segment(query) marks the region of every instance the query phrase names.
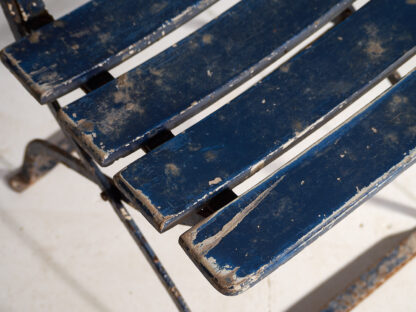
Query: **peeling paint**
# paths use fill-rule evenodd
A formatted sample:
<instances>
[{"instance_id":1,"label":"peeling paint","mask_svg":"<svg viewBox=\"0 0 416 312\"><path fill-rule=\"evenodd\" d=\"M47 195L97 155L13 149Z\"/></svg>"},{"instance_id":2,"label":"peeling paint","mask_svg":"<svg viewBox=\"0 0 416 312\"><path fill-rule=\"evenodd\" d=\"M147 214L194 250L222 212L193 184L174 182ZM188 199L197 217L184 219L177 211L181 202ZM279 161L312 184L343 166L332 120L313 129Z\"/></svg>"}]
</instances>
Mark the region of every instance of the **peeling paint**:
<instances>
[{"instance_id":1,"label":"peeling paint","mask_svg":"<svg viewBox=\"0 0 416 312\"><path fill-rule=\"evenodd\" d=\"M195 245L194 248L199 255L203 256L210 250L216 246L226 235L236 228L241 221L254 209L266 198L269 194L286 176L283 176L279 179L268 188L260 194L243 210L235 215L227 224L225 224L221 230L213 236L208 238L202 242ZM196 231L187 235L185 232L184 236L184 240L191 242L195 239ZM191 238L191 241L188 239Z\"/></svg>"},{"instance_id":2,"label":"peeling paint","mask_svg":"<svg viewBox=\"0 0 416 312\"><path fill-rule=\"evenodd\" d=\"M171 163L165 165L165 175L170 176L168 175L179 176L180 174L180 170L175 164Z\"/></svg>"},{"instance_id":3,"label":"peeling paint","mask_svg":"<svg viewBox=\"0 0 416 312\"><path fill-rule=\"evenodd\" d=\"M218 177L214 179L210 181L209 182L210 187L211 185L215 185L223 181L222 180L220 177Z\"/></svg>"}]
</instances>

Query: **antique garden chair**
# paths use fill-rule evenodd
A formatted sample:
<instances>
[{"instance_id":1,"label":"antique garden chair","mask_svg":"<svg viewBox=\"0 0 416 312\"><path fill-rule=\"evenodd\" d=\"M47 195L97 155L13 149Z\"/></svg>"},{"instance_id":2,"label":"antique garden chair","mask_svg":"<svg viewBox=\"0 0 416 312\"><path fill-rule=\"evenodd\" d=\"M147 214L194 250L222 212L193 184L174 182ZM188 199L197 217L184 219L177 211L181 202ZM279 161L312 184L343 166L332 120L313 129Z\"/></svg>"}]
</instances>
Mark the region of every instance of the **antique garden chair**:
<instances>
[{"instance_id":1,"label":"antique garden chair","mask_svg":"<svg viewBox=\"0 0 416 312\"><path fill-rule=\"evenodd\" d=\"M160 233L180 223L192 226L180 238L180 244L212 285L224 294L235 295L251 287L296 254L411 165L416 157L416 73L411 69L404 78L397 70L416 53L416 2L411 0L373 0L356 11L352 0L244 0L173 46L119 77L113 77L108 71L179 27L212 5L216 0L154 1L125 1L93 0L55 21L41 1L1 0L2 6L17 41L1 51L2 61L36 99L49 107L62 130L52 142L35 140L28 145L23 166L10 179L11 188L21 192L61 162L96 183L149 261L180 310L189 310L185 302L122 202L137 208ZM233 189L299 143L386 78L391 82L390 88L281 168L240 196L234 194ZM174 129L260 73L312 35L329 25L328 31L252 87L185 131L174 136ZM415 256L416 242L413 234L366 275L368 279L381 280ZM327 309L349 309L379 284L358 288L354 285L328 305ZM110 178L99 170L142 148L147 153ZM80 87L87 95L64 107L59 106L58 98Z\"/></svg>"}]
</instances>

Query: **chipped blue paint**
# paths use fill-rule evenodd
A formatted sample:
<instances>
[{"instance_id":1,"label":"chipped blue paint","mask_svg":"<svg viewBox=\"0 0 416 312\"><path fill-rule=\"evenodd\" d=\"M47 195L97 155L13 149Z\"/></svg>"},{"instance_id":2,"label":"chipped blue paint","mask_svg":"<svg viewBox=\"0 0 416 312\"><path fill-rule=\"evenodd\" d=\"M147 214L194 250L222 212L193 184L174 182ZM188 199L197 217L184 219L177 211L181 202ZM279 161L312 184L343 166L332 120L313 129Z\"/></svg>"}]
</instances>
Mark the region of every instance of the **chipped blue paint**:
<instances>
[{"instance_id":1,"label":"chipped blue paint","mask_svg":"<svg viewBox=\"0 0 416 312\"><path fill-rule=\"evenodd\" d=\"M186 131L130 165L115 177L115 181L136 206L159 231L163 231L179 222L185 215L198 209L204 203L222 190L233 187L274 159L294 138L298 139L323 120L331 117L385 77L405 60L415 54L416 24L408 21L416 21L416 6L407 5L405 0L374 0L296 57L239 97Z\"/></svg>"},{"instance_id":2,"label":"chipped blue paint","mask_svg":"<svg viewBox=\"0 0 416 312\"><path fill-rule=\"evenodd\" d=\"M153 1L143 0L125 0L121 1L103 0L95 0L89 2L56 21L48 25L4 49L1 53L2 60L5 64L17 77L34 97L42 103L49 102L85 83L91 77L118 64L148 46L187 21L218 0L187 0L177 1L157 0Z\"/></svg>"},{"instance_id":3,"label":"chipped blue paint","mask_svg":"<svg viewBox=\"0 0 416 312\"><path fill-rule=\"evenodd\" d=\"M79 143L103 166L138 149L146 139L166 128L170 129L243 83L285 53L292 47L340 13L353 2L349 0L300 0L296 1L248 0L239 3L222 15L195 33L168 50L93 93L66 107L60 116Z\"/></svg>"},{"instance_id":4,"label":"chipped blue paint","mask_svg":"<svg viewBox=\"0 0 416 312\"><path fill-rule=\"evenodd\" d=\"M379 190L416 161L416 72L414 72L383 96L338 130L260 185L242 196L200 224L194 227L181 236L181 244L200 269L217 289L227 295L233 295L241 292L255 284L293 256Z\"/></svg>"}]
</instances>

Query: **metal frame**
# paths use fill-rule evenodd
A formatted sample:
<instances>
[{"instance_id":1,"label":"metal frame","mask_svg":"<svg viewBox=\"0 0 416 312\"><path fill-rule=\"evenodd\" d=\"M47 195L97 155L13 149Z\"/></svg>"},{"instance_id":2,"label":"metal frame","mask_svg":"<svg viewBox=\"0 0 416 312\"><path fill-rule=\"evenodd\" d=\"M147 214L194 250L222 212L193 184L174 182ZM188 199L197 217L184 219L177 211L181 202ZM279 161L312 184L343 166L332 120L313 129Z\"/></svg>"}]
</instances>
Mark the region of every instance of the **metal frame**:
<instances>
[{"instance_id":1,"label":"metal frame","mask_svg":"<svg viewBox=\"0 0 416 312\"><path fill-rule=\"evenodd\" d=\"M108 201L117 215L139 247L180 311L191 311L170 277L133 219L121 202L129 202L115 186L111 178L105 175L93 160L73 139L65 130L56 117L61 108L59 102L55 101L47 105L57 121L61 129L46 140L33 140L27 146L22 166L10 176L8 181L11 188L20 193L30 186L60 163L77 172L99 186L103 200ZM416 233L414 229L404 240L337 296L330 301L322 310L326 311L349 311L413 258L416 256ZM53 21L53 17L45 10L40 11L37 15L31 15L29 20L25 21L20 12L24 9L19 6L19 0L0 0L0 2L14 36L16 40L29 34L41 26ZM107 72L102 72L85 83L81 88L87 93L101 86L114 78ZM395 82L399 79L396 72L388 77L390 81ZM36 0L42 7L45 6L41 0Z\"/></svg>"},{"instance_id":2,"label":"metal frame","mask_svg":"<svg viewBox=\"0 0 416 312\"><path fill-rule=\"evenodd\" d=\"M400 241L393 249L383 256L380 260L376 262L338 295L331 300L321 311L332 312L350 311L367 297L411 260L416 256L416 230L414 229L410 231L410 234L406 232L406 238Z\"/></svg>"},{"instance_id":3,"label":"metal frame","mask_svg":"<svg viewBox=\"0 0 416 312\"><path fill-rule=\"evenodd\" d=\"M50 171L59 163L61 163L74 170L99 186L102 192L102 198L110 203L115 212L130 234L148 261L177 307L181 311L191 311L182 296L150 245L129 213L122 203L125 199L115 186L110 178L103 173L89 155L79 147L62 126L56 117L61 108L59 102L55 101L47 104L62 130L53 135L51 141L39 140L31 141L27 146L23 164L9 179L9 185L16 191L21 192ZM2 0L1 4L11 29L16 40L29 34L41 26L53 21L53 17L45 10L25 22L21 15L18 1L12 0ZM110 74L105 72L94 77L82 86L83 91L89 92L97 88L112 78ZM77 154L79 158L72 156L73 151Z\"/></svg>"}]
</instances>

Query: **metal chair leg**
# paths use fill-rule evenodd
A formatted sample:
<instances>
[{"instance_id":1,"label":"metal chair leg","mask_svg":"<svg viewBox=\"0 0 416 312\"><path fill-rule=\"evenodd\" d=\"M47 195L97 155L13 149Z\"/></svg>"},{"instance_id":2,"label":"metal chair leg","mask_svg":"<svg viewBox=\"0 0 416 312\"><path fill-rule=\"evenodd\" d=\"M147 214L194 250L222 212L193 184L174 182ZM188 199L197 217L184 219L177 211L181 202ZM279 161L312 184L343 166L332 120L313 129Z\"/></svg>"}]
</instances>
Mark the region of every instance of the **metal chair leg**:
<instances>
[{"instance_id":1,"label":"metal chair leg","mask_svg":"<svg viewBox=\"0 0 416 312\"><path fill-rule=\"evenodd\" d=\"M62 131L55 139L59 139L54 144L40 140L35 140L29 143L26 149L24 162L22 166L9 180L10 186L17 191L21 192L55 167L58 161L73 169L98 185L101 189L103 198L109 201L114 210L129 232L141 250L180 311L191 311L177 288L136 224L121 201L125 200L119 191L115 187L111 179L105 175L87 153L79 147L70 135L66 133L56 116L58 112L61 108L58 102L56 101L48 104L49 108L60 126ZM53 20L53 17L48 14L46 10L37 16L32 17L31 23L20 24L20 20L14 20L13 9L19 9L16 0L6 0L17 6L11 10L4 0L0 0L2 7L15 36L16 39L28 34L36 28ZM114 78L108 73L104 72L91 79L81 87L86 92L90 92ZM79 160L70 154L74 149L79 156Z\"/></svg>"},{"instance_id":2,"label":"metal chair leg","mask_svg":"<svg viewBox=\"0 0 416 312\"><path fill-rule=\"evenodd\" d=\"M92 178L92 179L100 188L103 193L102 194L110 203L117 215L125 226L146 258L165 288L178 309L180 311L186 312L190 310L181 294L170 277L167 272L135 222L121 202L123 198L121 194L110 179L102 172L90 156L79 146L76 143L66 131L57 117L58 112L61 108L58 102L56 101L48 104L48 106L68 140L72 142L78 155L85 169Z\"/></svg>"},{"instance_id":3,"label":"metal chair leg","mask_svg":"<svg viewBox=\"0 0 416 312\"><path fill-rule=\"evenodd\" d=\"M395 273L416 256L416 231L414 228L411 233L398 245L381 259L375 263L355 281L350 285L340 294L331 300L321 311L329 312L338 311L350 311L375 290L380 286Z\"/></svg>"},{"instance_id":4,"label":"metal chair leg","mask_svg":"<svg viewBox=\"0 0 416 312\"><path fill-rule=\"evenodd\" d=\"M44 140L37 139L32 141L27 145L22 166L8 178L8 183L12 189L18 192L22 192L49 172L59 163L61 163L74 170L89 179L92 180L91 176L87 174L85 168L79 159L76 158L70 154L74 148L67 140L61 140L55 144Z\"/></svg>"}]
</instances>

